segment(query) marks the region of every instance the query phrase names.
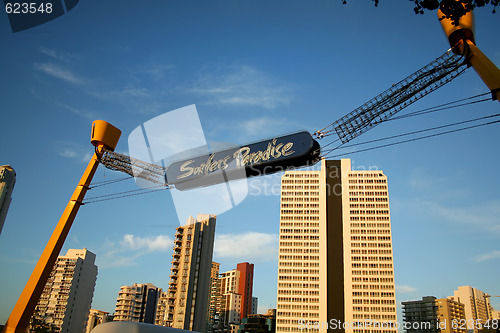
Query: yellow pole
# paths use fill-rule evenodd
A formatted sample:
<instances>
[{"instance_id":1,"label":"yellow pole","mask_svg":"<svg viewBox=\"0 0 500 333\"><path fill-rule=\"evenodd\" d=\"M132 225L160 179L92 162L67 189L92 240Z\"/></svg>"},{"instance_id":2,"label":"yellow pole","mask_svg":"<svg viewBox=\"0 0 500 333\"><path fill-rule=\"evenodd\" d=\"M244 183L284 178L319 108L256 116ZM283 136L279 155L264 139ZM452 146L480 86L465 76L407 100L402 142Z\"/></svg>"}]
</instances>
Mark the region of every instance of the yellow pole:
<instances>
[{"instance_id":1,"label":"yellow pole","mask_svg":"<svg viewBox=\"0 0 500 333\"><path fill-rule=\"evenodd\" d=\"M438 13L438 18L453 50L457 54L464 55L469 63L490 90L492 94L492 99L500 101L500 71L493 62L488 59L475 44L474 31L474 16L472 11L468 12L460 18L457 26L451 19L445 17L439 8Z\"/></svg>"},{"instance_id":2,"label":"yellow pole","mask_svg":"<svg viewBox=\"0 0 500 333\"><path fill-rule=\"evenodd\" d=\"M496 100L500 102L500 70L496 67L494 63L489 60L480 50L474 43L469 40L466 40L468 46L470 50L469 61L472 66L476 72L482 80L490 90L492 94L492 99Z\"/></svg>"},{"instance_id":3,"label":"yellow pole","mask_svg":"<svg viewBox=\"0 0 500 333\"><path fill-rule=\"evenodd\" d=\"M91 182L99 163L99 159L102 155L105 149L114 150L121 134L120 130L112 125L102 120L95 120L92 125L91 143L97 148L76 188L46 246L29 279L10 315L3 332L6 333L26 333L30 319L38 302L55 263L77 213Z\"/></svg>"},{"instance_id":4,"label":"yellow pole","mask_svg":"<svg viewBox=\"0 0 500 333\"><path fill-rule=\"evenodd\" d=\"M88 165L61 217L46 246L28 281L9 317L3 332L6 333L26 333L32 315L59 254L80 206L99 164L98 157L104 151L104 145L100 144Z\"/></svg>"}]
</instances>

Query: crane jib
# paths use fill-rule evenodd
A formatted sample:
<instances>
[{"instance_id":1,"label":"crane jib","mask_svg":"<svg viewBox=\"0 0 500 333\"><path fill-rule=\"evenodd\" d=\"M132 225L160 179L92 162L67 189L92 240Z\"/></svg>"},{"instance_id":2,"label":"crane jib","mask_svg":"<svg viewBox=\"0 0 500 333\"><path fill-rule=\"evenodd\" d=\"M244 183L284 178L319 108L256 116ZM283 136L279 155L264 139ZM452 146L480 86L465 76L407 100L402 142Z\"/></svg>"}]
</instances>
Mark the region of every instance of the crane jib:
<instances>
[{"instance_id":1,"label":"crane jib","mask_svg":"<svg viewBox=\"0 0 500 333\"><path fill-rule=\"evenodd\" d=\"M168 183L174 185L177 189L182 190L211 185L254 176L265 175L294 168L315 164L319 160L320 152L320 146L306 130L294 133L220 151L201 155L175 162L168 166L166 174Z\"/></svg>"}]
</instances>

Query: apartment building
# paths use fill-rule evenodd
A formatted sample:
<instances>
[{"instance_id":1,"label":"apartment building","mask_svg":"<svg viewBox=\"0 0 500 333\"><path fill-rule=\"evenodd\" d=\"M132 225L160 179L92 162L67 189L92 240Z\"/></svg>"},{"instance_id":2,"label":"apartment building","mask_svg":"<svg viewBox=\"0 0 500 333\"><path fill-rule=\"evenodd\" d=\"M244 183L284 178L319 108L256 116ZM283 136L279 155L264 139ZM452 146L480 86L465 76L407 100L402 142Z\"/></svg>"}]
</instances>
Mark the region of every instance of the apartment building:
<instances>
[{"instance_id":1,"label":"apartment building","mask_svg":"<svg viewBox=\"0 0 500 333\"><path fill-rule=\"evenodd\" d=\"M454 291L454 295L447 297L453 300L461 303L464 305L465 313L465 319L471 321L471 323L475 323L479 320L483 323L487 322L488 319L492 319L492 308L489 297L486 297L486 293L470 286L460 286ZM479 333L479 329L470 324L469 330L475 333Z\"/></svg>"},{"instance_id":2,"label":"apartment building","mask_svg":"<svg viewBox=\"0 0 500 333\"><path fill-rule=\"evenodd\" d=\"M207 320L211 282L212 261L216 219L216 215L199 214L196 219L190 217L185 225L177 228L174 241L169 287L167 292L161 294L155 324L188 330L205 332L207 328Z\"/></svg>"},{"instance_id":3,"label":"apartment building","mask_svg":"<svg viewBox=\"0 0 500 333\"><path fill-rule=\"evenodd\" d=\"M156 309L159 296L162 294L162 289L157 287L150 283L143 284L135 283L131 286L122 286L118 294L114 315L114 321L124 321L141 322L153 324L155 323Z\"/></svg>"},{"instance_id":4,"label":"apartment building","mask_svg":"<svg viewBox=\"0 0 500 333\"><path fill-rule=\"evenodd\" d=\"M109 313L105 311L94 309L90 309L90 311L87 322L86 333L90 333L97 325L113 320L113 315L109 315Z\"/></svg>"},{"instance_id":5,"label":"apartment building","mask_svg":"<svg viewBox=\"0 0 500 333\"><path fill-rule=\"evenodd\" d=\"M421 333L425 332L430 333L465 333L466 331L461 324L465 318L464 304L447 298L436 299L434 296L425 296L422 300L402 302L403 308L403 317L405 324L405 332L410 333Z\"/></svg>"},{"instance_id":6,"label":"apartment building","mask_svg":"<svg viewBox=\"0 0 500 333\"><path fill-rule=\"evenodd\" d=\"M98 268L95 264L95 254L84 248L85 249L69 249L65 256L59 256L50 275L45 286L42 294L31 319L30 329L45 328L57 332L85 333L87 321L91 306Z\"/></svg>"},{"instance_id":7,"label":"apartment building","mask_svg":"<svg viewBox=\"0 0 500 333\"><path fill-rule=\"evenodd\" d=\"M219 275L220 263L212 262L210 282L209 307L207 317L207 332L210 333L214 332L218 330L219 319L219 315L221 303L220 296L220 282Z\"/></svg>"},{"instance_id":8,"label":"apartment building","mask_svg":"<svg viewBox=\"0 0 500 333\"><path fill-rule=\"evenodd\" d=\"M359 333L380 333L382 328L386 333L396 333L396 309L391 227L387 178L381 170L352 170L349 158L338 161L321 160L321 170L313 171L289 171L284 174L281 181L281 197L277 316L276 332L324 332L332 330Z\"/></svg>"}]
</instances>

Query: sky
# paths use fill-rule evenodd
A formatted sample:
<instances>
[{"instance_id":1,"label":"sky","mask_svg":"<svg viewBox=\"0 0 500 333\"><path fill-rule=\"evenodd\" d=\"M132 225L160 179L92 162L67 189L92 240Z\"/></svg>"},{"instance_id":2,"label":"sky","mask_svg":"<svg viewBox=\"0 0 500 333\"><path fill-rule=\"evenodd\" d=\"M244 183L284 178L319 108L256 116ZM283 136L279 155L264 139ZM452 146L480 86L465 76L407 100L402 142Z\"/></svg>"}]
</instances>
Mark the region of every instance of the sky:
<instances>
[{"instance_id":1,"label":"sky","mask_svg":"<svg viewBox=\"0 0 500 333\"><path fill-rule=\"evenodd\" d=\"M90 134L92 120L104 119L123 131L116 151L128 154L128 137L139 125L172 110L195 104L206 141L242 144L303 129L312 132L325 127L444 53L449 47L434 11L415 16L411 1L382 0L376 9L371 1L343 1L263 0L108 1L100 2L81 0L75 8L51 22L13 34L6 14L0 14L0 143L0 165L9 164L16 170L17 179L10 207L0 238L0 324L6 321L92 154ZM500 180L498 176L500 128L497 124L360 153L365 141L495 114L500 112L499 102L488 101L416 117L381 124L353 141L355 146L337 153L351 159L354 170L381 169L388 176L393 240L397 303L432 295L440 298L452 295L457 286L470 285L493 295L500 295ZM150 282L166 290L168 286L173 237L179 224L172 196L167 190L84 205L79 212L60 254L71 248L86 248L96 254L99 271L91 307L113 313L120 286ZM279 174L249 180L248 194L242 202L218 216L213 259L221 264L221 273L235 268L238 262L255 263L254 296L259 297L259 312L276 307L279 218ZM489 92L472 68L461 76L404 110L403 114ZM476 45L496 64L500 66L500 16L487 7L476 10ZM92 189L86 198L138 189L132 179ZM99 167L93 183L124 178L122 174ZM493 306L500 310L500 298L491 298ZM193 133L185 131L186 140Z\"/></svg>"}]
</instances>

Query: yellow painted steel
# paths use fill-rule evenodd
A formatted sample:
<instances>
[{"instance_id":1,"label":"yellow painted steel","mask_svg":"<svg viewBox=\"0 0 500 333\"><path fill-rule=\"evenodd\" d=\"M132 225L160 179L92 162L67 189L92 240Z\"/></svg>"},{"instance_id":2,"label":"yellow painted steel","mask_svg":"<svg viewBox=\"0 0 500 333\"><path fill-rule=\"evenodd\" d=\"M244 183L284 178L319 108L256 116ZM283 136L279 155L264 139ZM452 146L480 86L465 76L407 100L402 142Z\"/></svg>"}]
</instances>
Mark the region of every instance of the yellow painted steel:
<instances>
[{"instance_id":1,"label":"yellow painted steel","mask_svg":"<svg viewBox=\"0 0 500 333\"><path fill-rule=\"evenodd\" d=\"M493 62L490 61L480 50L480 49L469 40L466 40L467 44L470 50L469 56L469 61L472 66L476 72L490 90L492 93L492 98L500 102L500 71Z\"/></svg>"},{"instance_id":2,"label":"yellow painted steel","mask_svg":"<svg viewBox=\"0 0 500 333\"><path fill-rule=\"evenodd\" d=\"M27 332L30 319L41 295L62 247L77 213L99 164L98 158L103 153L104 148L113 143L115 147L121 133L122 132L113 130L113 135L104 135L108 141L96 143L96 151L88 165L51 236L28 281L10 315L3 332L6 333L23 333Z\"/></svg>"},{"instance_id":3,"label":"yellow painted steel","mask_svg":"<svg viewBox=\"0 0 500 333\"><path fill-rule=\"evenodd\" d=\"M450 19L446 19L440 10L438 10L438 17L441 23L443 30L448 38L450 45L455 53L464 55L469 63L490 90L492 94L492 99L500 101L500 71L493 62L488 59L475 44L474 29L474 16L472 10L462 17L461 17L458 25L454 25Z\"/></svg>"},{"instance_id":4,"label":"yellow painted steel","mask_svg":"<svg viewBox=\"0 0 500 333\"><path fill-rule=\"evenodd\" d=\"M440 8L437 13L444 32L449 41L451 47L454 47L456 43L463 39L470 39L475 43L474 39L475 29L475 19L473 11L469 11L459 19L458 25L455 25L451 19L445 17Z\"/></svg>"},{"instance_id":5,"label":"yellow painted steel","mask_svg":"<svg viewBox=\"0 0 500 333\"><path fill-rule=\"evenodd\" d=\"M112 125L102 120L97 120L92 123L91 143L96 146L102 144L109 150L114 151L118 141L121 134L121 131Z\"/></svg>"}]
</instances>

